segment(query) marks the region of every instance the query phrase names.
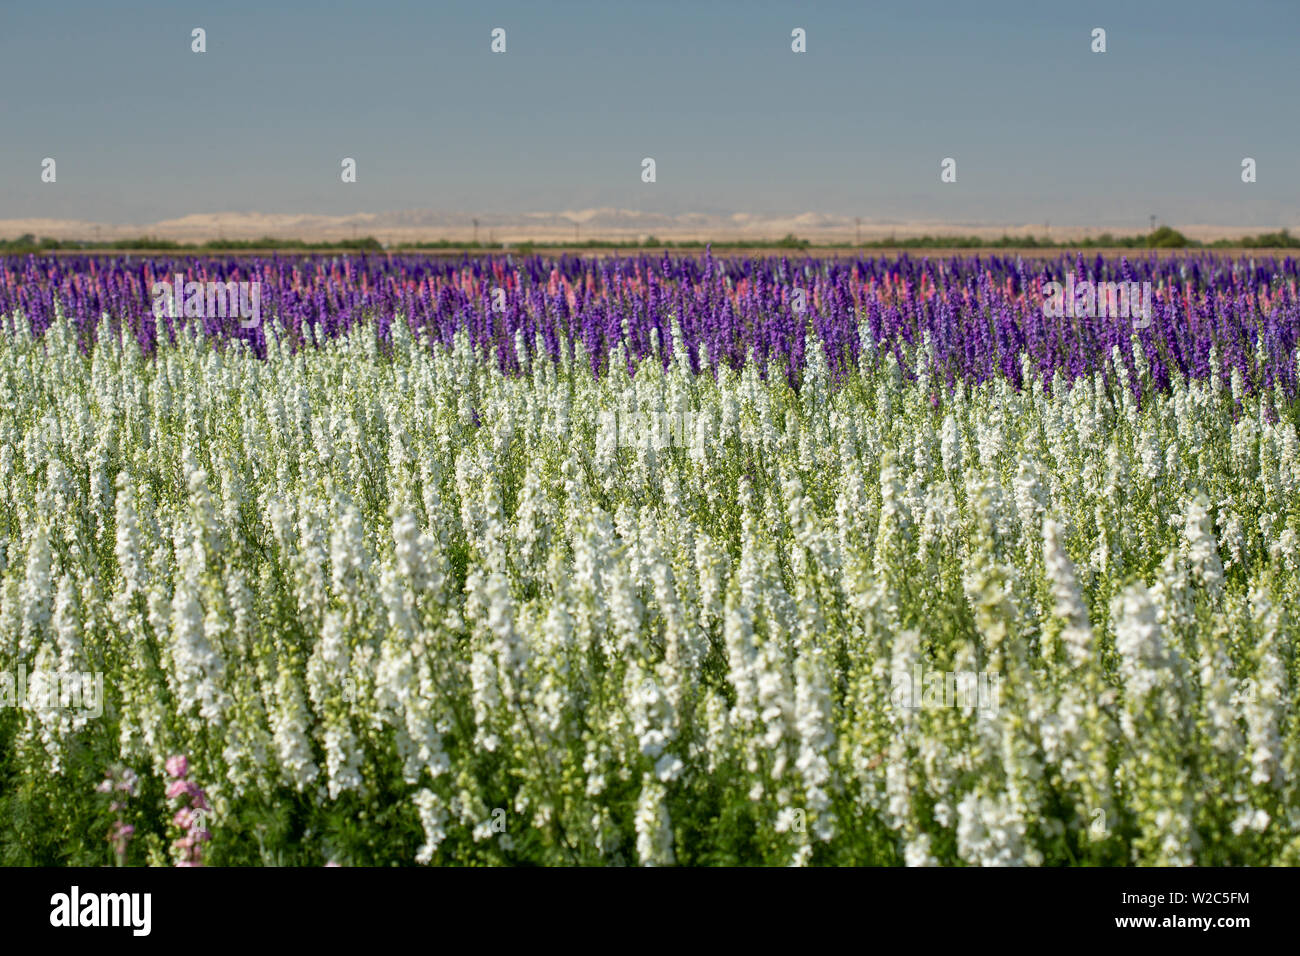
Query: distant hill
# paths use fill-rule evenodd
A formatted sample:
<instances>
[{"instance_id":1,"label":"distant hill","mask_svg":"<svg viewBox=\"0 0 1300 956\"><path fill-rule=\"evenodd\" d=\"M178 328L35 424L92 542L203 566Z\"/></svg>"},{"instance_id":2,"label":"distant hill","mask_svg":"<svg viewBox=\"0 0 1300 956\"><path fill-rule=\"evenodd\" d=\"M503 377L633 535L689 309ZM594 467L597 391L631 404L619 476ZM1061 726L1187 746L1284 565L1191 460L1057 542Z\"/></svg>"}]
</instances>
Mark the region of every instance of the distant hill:
<instances>
[{"instance_id":1,"label":"distant hill","mask_svg":"<svg viewBox=\"0 0 1300 956\"><path fill-rule=\"evenodd\" d=\"M106 241L135 239L144 236L181 243L200 243L214 240L299 239L309 242L334 242L371 236L388 245L444 240L492 242L643 242L651 237L663 241L779 240L789 235L817 244L911 238L970 236L993 240L1003 237L1075 242L1104 234L1129 235L1147 232L1131 224L1044 228L1044 224L911 221L894 221L810 212L787 216L710 213L668 214L606 207L588 209L499 215L413 210L333 216L239 212L194 214L153 223L113 224L74 220L36 219L0 220L0 240L29 235L61 240ZM1259 227L1229 227L1179 224L1176 229L1190 240L1208 242L1218 239L1237 239L1260 233ZM1300 223L1279 225L1300 233Z\"/></svg>"}]
</instances>

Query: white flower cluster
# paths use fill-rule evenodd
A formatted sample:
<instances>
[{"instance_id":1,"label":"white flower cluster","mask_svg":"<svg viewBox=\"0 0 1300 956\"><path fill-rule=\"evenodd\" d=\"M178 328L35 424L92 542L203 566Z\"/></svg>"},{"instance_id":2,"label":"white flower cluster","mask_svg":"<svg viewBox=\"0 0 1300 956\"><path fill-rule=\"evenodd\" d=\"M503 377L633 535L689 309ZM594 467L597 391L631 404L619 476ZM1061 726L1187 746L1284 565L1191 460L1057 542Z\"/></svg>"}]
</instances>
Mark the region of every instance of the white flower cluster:
<instances>
[{"instance_id":1,"label":"white flower cluster","mask_svg":"<svg viewBox=\"0 0 1300 956\"><path fill-rule=\"evenodd\" d=\"M1300 563L1300 456L1296 406L1281 395L1183 381L1136 404L1115 367L1074 383L960 385L936 406L928 377L909 382L892 353L864 347L859 368L834 383L814 340L800 391L751 363L739 369L650 361L633 375L618 349L599 378L579 343L554 362L519 337L523 374L504 375L460 335L451 349L414 339L400 319L382 344L367 326L322 348L297 349L273 326L266 359L186 333L151 357L105 333L87 354L62 322L36 342L9 323L0 338L0 463L0 671L104 672L102 719L30 710L0 722L0 748L28 775L63 774L77 747L146 772L185 752L228 821L253 806L348 807L350 827L400 861L683 863L725 862L967 864L1300 862L1300 726L1295 709ZM997 709L898 705L889 698L891 673L994 673L1002 691ZM640 409L667 410L693 423L681 442L602 439L602 421Z\"/></svg>"}]
</instances>

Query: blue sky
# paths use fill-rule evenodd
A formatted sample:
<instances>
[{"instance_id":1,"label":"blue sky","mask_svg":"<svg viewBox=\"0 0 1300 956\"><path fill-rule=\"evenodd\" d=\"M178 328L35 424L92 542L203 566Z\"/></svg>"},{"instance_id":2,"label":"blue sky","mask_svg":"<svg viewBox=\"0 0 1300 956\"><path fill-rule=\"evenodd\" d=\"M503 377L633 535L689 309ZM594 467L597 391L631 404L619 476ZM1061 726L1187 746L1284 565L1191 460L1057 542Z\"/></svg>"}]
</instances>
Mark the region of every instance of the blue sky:
<instances>
[{"instance_id":1,"label":"blue sky","mask_svg":"<svg viewBox=\"0 0 1300 956\"><path fill-rule=\"evenodd\" d=\"M413 208L505 214L611 205L660 212L837 213L867 217L998 223L1119 224L1145 230L1149 213L1171 223L1282 226L1300 219L1299 4L1289 1L800 3L601 0L597 2L191 2L0 2L0 219L42 217L141 223L196 212L243 211L340 214ZM338 163L345 155L358 159L358 183L341 184ZM507 29L507 53L495 56L488 48L492 27ZM58 183L40 183L40 162L48 155L58 162ZM958 183L940 184L939 162L957 158ZM1244 156L1258 160L1258 183L1239 181ZM1092 28L1107 29L1107 53L1090 52ZM640 161L656 158L657 183L640 182ZM807 30L807 53L791 53L790 30ZM190 52L193 27L207 30L207 53Z\"/></svg>"}]
</instances>

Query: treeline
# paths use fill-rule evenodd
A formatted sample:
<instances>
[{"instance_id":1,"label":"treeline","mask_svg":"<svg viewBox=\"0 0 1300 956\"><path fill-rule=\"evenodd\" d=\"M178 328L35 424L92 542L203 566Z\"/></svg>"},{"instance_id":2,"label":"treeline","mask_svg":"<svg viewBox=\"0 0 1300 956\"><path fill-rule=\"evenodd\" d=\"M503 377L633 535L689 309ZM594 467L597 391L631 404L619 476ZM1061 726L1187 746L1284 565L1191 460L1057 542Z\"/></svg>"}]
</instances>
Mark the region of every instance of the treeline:
<instances>
[{"instance_id":1,"label":"treeline","mask_svg":"<svg viewBox=\"0 0 1300 956\"><path fill-rule=\"evenodd\" d=\"M267 237L254 240L226 239L211 240L200 243L188 243L149 237L100 241L76 240L61 240L45 237L38 239L29 233L13 240L0 239L0 253L114 250L131 251L243 251L268 249L298 251L383 251L385 247L378 239L369 236L332 242L279 239Z\"/></svg>"},{"instance_id":2,"label":"treeline","mask_svg":"<svg viewBox=\"0 0 1300 956\"><path fill-rule=\"evenodd\" d=\"M909 249L1095 249L1116 248L1139 249L1201 248L1300 249L1300 239L1285 229L1253 236L1204 242L1190 238L1165 225L1147 234L1120 236L1104 233L1094 237L1068 240L1006 235L993 239L975 236L921 236L880 239L857 243L837 242L817 243L788 234L776 240L661 240L653 236L635 240L618 240L490 242L443 240L386 244L372 236L326 242L265 237L253 240L221 239L190 243L147 237L110 241L62 240L28 234L14 239L0 239L0 255L66 251L187 251L394 252L432 250L508 252L527 255L537 250L560 249L662 249L701 250L710 245L716 249Z\"/></svg>"},{"instance_id":3,"label":"treeline","mask_svg":"<svg viewBox=\"0 0 1300 956\"><path fill-rule=\"evenodd\" d=\"M879 240L858 244L858 248L895 249L965 249L988 248L1046 249L1107 248L1155 249L1176 248L1249 248L1272 249L1300 248L1300 237L1293 236L1286 230L1232 239L1221 239L1207 242L1191 239L1171 227L1163 226L1147 234L1116 236L1108 232L1082 239L1056 240L1031 236L1003 236L997 239L968 236L926 236Z\"/></svg>"}]
</instances>

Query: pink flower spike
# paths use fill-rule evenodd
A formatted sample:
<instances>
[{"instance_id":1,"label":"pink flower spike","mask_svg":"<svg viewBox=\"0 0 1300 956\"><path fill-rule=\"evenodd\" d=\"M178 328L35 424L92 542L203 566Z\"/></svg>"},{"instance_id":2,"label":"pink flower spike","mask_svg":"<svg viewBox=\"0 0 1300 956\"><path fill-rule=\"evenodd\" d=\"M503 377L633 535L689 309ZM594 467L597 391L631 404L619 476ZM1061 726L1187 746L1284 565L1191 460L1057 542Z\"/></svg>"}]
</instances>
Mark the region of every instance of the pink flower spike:
<instances>
[{"instance_id":1,"label":"pink flower spike","mask_svg":"<svg viewBox=\"0 0 1300 956\"><path fill-rule=\"evenodd\" d=\"M110 779L106 779L98 784L95 788L97 792L104 793L109 793L112 789L112 782Z\"/></svg>"},{"instance_id":2,"label":"pink flower spike","mask_svg":"<svg viewBox=\"0 0 1300 956\"><path fill-rule=\"evenodd\" d=\"M192 817L191 811L187 808L182 808L175 812L173 819L174 825L182 829L188 829L191 823Z\"/></svg>"},{"instance_id":3,"label":"pink flower spike","mask_svg":"<svg viewBox=\"0 0 1300 956\"><path fill-rule=\"evenodd\" d=\"M185 781L177 780L169 784L165 795L169 798L174 798L182 796L189 792L189 786Z\"/></svg>"},{"instance_id":4,"label":"pink flower spike","mask_svg":"<svg viewBox=\"0 0 1300 956\"><path fill-rule=\"evenodd\" d=\"M176 755L167 759L165 763L165 768L168 774L176 778L181 778L185 777L188 771L188 762L186 757L182 755Z\"/></svg>"}]
</instances>

